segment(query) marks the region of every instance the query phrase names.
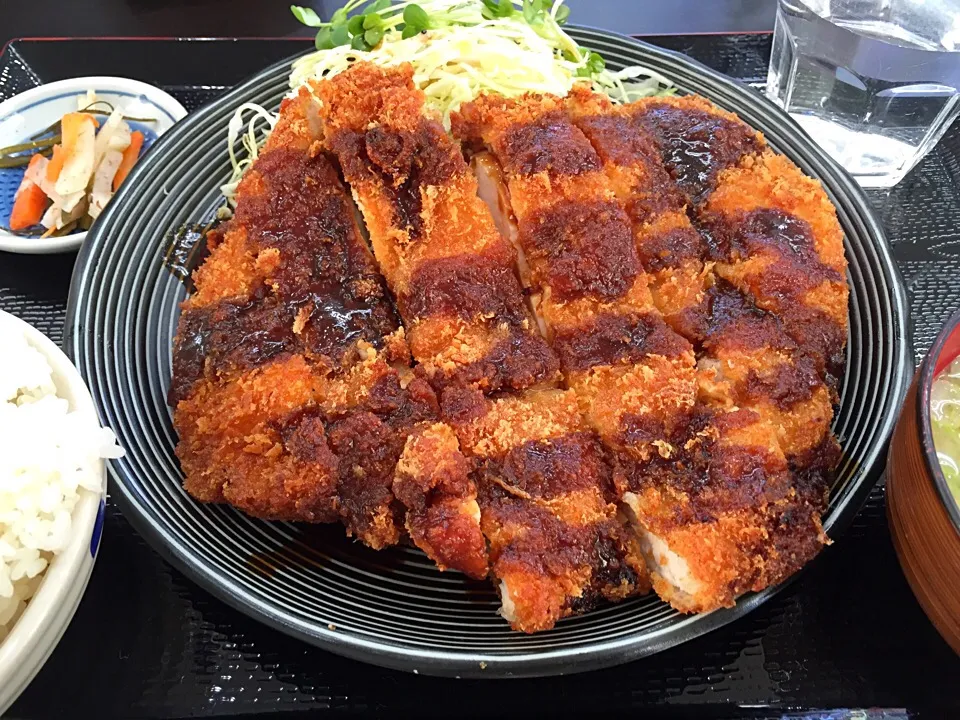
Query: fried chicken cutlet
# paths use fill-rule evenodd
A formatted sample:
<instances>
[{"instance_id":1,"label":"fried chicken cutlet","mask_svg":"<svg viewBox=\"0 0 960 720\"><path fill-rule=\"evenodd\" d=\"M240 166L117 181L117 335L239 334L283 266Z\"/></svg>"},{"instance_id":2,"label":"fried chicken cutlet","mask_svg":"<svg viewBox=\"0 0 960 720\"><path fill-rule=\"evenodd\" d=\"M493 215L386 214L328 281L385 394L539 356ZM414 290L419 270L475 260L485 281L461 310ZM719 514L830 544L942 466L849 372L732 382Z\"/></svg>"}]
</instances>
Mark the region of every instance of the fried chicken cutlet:
<instances>
[{"instance_id":1,"label":"fried chicken cutlet","mask_svg":"<svg viewBox=\"0 0 960 720\"><path fill-rule=\"evenodd\" d=\"M477 195L477 183L453 141L424 109L424 94L413 86L410 66L386 69L360 63L317 86L326 139L334 150L366 221L374 253L397 299L419 370L442 392L443 417L453 426L465 451L479 466L480 523L489 544L491 567L503 600L502 614L518 629L530 632L549 628L560 618L593 605L599 597L622 597L648 588L644 567L618 520L608 470L594 436L580 416L574 394L554 389L558 361L539 332L518 283L515 250L498 232L488 209ZM513 398L487 399L505 390L515 391Z\"/></svg>"},{"instance_id":2,"label":"fried chicken cutlet","mask_svg":"<svg viewBox=\"0 0 960 720\"><path fill-rule=\"evenodd\" d=\"M803 175L790 161L768 149L762 136L731 114L698 97L644 99L612 113L646 130L655 140L656 153L686 199L686 210L702 239L704 300L678 329L697 346L701 398L714 412L753 413L752 434L760 447L766 437L768 459L776 456L776 468L788 467L792 475L791 502L775 501L766 508L789 508L787 525L768 512L766 541L773 549L770 561L757 569L759 579L753 589L796 572L826 541L820 522L840 448L830 430L846 333L847 292L841 233L834 210L819 184ZM591 110L575 98L574 104L585 117L597 116L597 103ZM615 136L593 137L595 145L615 146ZM654 167L659 159L647 153L643 163Z\"/></svg>"},{"instance_id":3,"label":"fried chicken cutlet","mask_svg":"<svg viewBox=\"0 0 960 720\"><path fill-rule=\"evenodd\" d=\"M779 429L761 412L734 404L738 398L725 386L717 403L706 390L703 374L694 371L693 349L664 325L659 309L702 350L706 329L731 340L713 299L712 267L702 260L703 242L686 213L695 199L671 183L652 133L630 115L635 108L614 109L607 99L578 90L565 100L533 95L514 100L488 95L464 106L454 118L454 132L480 155L479 176L501 187L481 193L501 215L499 225L514 239L524 259L525 281L559 355L567 384L578 393L584 413L617 457L616 487L635 520L658 593L683 611L703 611L731 604L739 593L773 584L798 568L823 542L819 519L822 503L804 480L793 476L781 446ZM645 318L646 333L628 333L622 324L609 334L603 327L629 316ZM570 354L566 336L592 351ZM792 358L772 360L786 367L789 381L795 376ZM818 425L811 433L819 439L825 434ZM754 392L762 382L750 374ZM799 431L791 425L785 434L794 437ZM829 393L820 395L829 412Z\"/></svg>"},{"instance_id":4,"label":"fried chicken cutlet","mask_svg":"<svg viewBox=\"0 0 960 720\"><path fill-rule=\"evenodd\" d=\"M174 378L171 392L186 490L199 500L230 503L256 517L312 522L343 521L348 531L375 549L397 543L405 526L413 540L442 566L454 567L480 578L486 574L486 549L479 531L471 535L461 519L478 515L464 457L438 424L438 405L433 389L408 371L409 353L386 289L356 223L352 204L334 166L310 130L314 101L306 91L282 104L279 120L260 156L239 185L235 217L210 237L211 255L193 276L197 290L184 304L174 350ZM396 495L409 509L404 519Z\"/></svg>"},{"instance_id":5,"label":"fried chicken cutlet","mask_svg":"<svg viewBox=\"0 0 960 720\"><path fill-rule=\"evenodd\" d=\"M829 433L833 397L828 386L819 381L816 358L792 339L778 319L756 307L755 292L741 297L729 282L744 269L747 255L757 274L779 272L780 280L798 286L817 273L818 261L809 255L789 259L770 251L763 260L757 255L758 241L735 258L728 250L725 263L720 243L730 246L732 224L712 215L713 233L708 233L701 205L712 196L712 183L728 176L699 158L696 172L687 168L671 168L676 176L704 178L703 185L691 186L691 181L684 181L685 193L670 189L668 173L661 160L678 154L660 146L651 125L662 138L670 127L676 134L670 147L700 142L720 164L740 162L736 149L762 147L762 139L747 127L716 109L715 123L724 129L696 140L711 123L700 117L713 107L701 99L680 99L662 109L659 100L615 108L607 98L579 88L567 100L576 121L603 160L605 171L628 209L643 265L654 279L655 301L675 329L701 350L699 361L703 391L724 406L750 406L779 429L778 439L789 456L807 450ZM698 233L687 216L688 211L698 221ZM845 307L845 297L831 298Z\"/></svg>"},{"instance_id":6,"label":"fried chicken cutlet","mask_svg":"<svg viewBox=\"0 0 960 720\"><path fill-rule=\"evenodd\" d=\"M632 104L627 112L654 135L663 162L688 197L688 210L703 239L703 253L711 268L706 283L714 320L710 326L692 327L688 336L704 350L701 365L717 384L711 390L713 397L753 408L778 427L780 444L794 466L806 470L813 462L828 470L837 455L837 445L829 430L843 366L846 336L848 292L841 230L835 212L821 186L785 158L767 148L762 136L737 118L701 98L653 98ZM679 149L693 146L698 150L694 162Z\"/></svg>"},{"instance_id":7,"label":"fried chicken cutlet","mask_svg":"<svg viewBox=\"0 0 960 720\"><path fill-rule=\"evenodd\" d=\"M453 132L468 145L485 149L482 161L487 172L493 163L500 166L516 227L511 232L526 269L523 279L533 299L534 307L558 355L567 386L575 392L588 423L613 450L643 457L657 450L658 437L626 439L623 432L627 417L651 414L668 426L694 403L695 385L693 347L670 329L655 306L631 234L629 220L602 170L602 164L587 139L567 116L563 100L549 96L525 96L515 100L489 94L463 106L453 118Z\"/></svg>"},{"instance_id":8,"label":"fried chicken cutlet","mask_svg":"<svg viewBox=\"0 0 960 720\"><path fill-rule=\"evenodd\" d=\"M650 98L620 107L580 86L566 96L480 97L453 115L454 141L426 106L409 66L382 68L360 62L285 101L277 127L238 190L236 218L210 236L211 256L195 274L196 292L184 305L175 348L172 394L186 489L201 501L228 502L257 517L344 523L349 533L378 549L408 537L440 566L493 580L502 599L501 613L515 629L534 633L606 600L616 601L651 588L683 613L731 606L740 594L779 582L802 566L827 542L820 524L839 447L829 428L843 368L847 293L842 237L833 209L822 189L736 117L697 97ZM360 209L370 248L355 215Z\"/></svg>"}]
</instances>

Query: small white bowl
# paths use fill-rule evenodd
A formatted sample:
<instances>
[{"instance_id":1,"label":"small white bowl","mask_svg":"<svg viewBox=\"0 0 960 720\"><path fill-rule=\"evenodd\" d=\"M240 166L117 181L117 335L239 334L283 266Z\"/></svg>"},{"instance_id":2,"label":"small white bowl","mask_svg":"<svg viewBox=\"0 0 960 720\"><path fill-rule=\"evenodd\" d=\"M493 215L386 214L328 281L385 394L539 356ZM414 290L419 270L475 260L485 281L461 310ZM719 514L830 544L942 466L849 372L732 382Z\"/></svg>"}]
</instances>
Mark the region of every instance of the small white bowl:
<instances>
[{"instance_id":1,"label":"small white bowl","mask_svg":"<svg viewBox=\"0 0 960 720\"><path fill-rule=\"evenodd\" d=\"M123 108L131 116L156 118L156 122L147 126L158 137L188 114L181 104L166 92L143 82L118 77L80 77L50 83L33 88L0 103L0 148L22 142L59 120L65 113L78 110L78 98L93 89L98 98ZM86 232L79 232L60 237L40 238L21 237L0 229L0 250L19 253L40 254L62 253L78 249L86 236ZM4 209L0 224L7 225L10 201L23 172L0 168L0 192L5 194L0 200L0 209Z\"/></svg>"},{"instance_id":2,"label":"small white bowl","mask_svg":"<svg viewBox=\"0 0 960 720\"><path fill-rule=\"evenodd\" d=\"M91 574L100 542L106 496L106 464L101 460L102 491L98 494L83 490L72 516L73 525L70 543L50 564L38 589L5 639L0 642L0 718L38 672L60 640L78 606ZM90 393L80 374L60 348L34 327L0 310L0 325L11 324L24 333L28 343L44 355L52 369L58 396L68 400L71 410L89 414L93 423L98 420Z\"/></svg>"}]
</instances>

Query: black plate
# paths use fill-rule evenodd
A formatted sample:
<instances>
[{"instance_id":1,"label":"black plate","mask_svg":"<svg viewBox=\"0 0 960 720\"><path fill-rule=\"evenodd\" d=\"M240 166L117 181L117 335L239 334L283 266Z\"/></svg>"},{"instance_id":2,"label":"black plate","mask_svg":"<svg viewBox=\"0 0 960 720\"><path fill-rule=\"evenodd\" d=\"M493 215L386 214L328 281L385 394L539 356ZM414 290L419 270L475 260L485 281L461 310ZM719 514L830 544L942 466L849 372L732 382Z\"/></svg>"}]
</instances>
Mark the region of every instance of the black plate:
<instances>
[{"instance_id":1,"label":"black plate","mask_svg":"<svg viewBox=\"0 0 960 720\"><path fill-rule=\"evenodd\" d=\"M252 520L229 508L195 504L180 488L181 474L173 453L175 436L165 398L170 376L170 347L185 289L163 264L173 229L208 219L220 202L218 188L230 175L224 144L226 123L241 101L276 107L287 88L288 63L271 67L188 118L163 137L94 228L79 257L71 289L64 344L89 383L104 422L115 429L129 454L111 467L114 495L130 520L164 556L220 598L265 623L334 652L386 666L438 675L485 677L526 676L569 673L618 664L688 640L745 614L776 593L776 588L743 597L736 608L693 617L680 615L651 595L560 622L554 630L531 636L513 633L495 612L498 604L491 589L450 573L441 574L416 550L401 548L375 553L345 539L340 527L311 528ZM570 31L581 43L603 53L611 67L642 63L671 77L683 91L699 93L738 113L809 174L824 181L845 232L851 283L849 357L836 428L845 452L824 525L835 536L849 524L880 473L879 463L907 382L905 294L881 230L861 191L789 118L754 91L677 54L604 32L575 28Z\"/></svg>"}]
</instances>

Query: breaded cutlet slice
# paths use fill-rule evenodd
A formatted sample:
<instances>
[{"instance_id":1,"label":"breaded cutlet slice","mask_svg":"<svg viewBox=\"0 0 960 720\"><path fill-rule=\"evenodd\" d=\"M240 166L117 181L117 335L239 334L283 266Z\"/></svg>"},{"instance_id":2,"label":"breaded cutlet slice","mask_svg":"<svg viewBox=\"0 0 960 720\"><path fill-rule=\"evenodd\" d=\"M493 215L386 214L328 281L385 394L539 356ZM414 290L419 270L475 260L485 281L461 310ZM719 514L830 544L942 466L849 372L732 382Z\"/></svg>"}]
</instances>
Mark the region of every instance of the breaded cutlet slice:
<instances>
[{"instance_id":1,"label":"breaded cutlet slice","mask_svg":"<svg viewBox=\"0 0 960 720\"><path fill-rule=\"evenodd\" d=\"M636 249L629 218L589 141L567 115L564 99L543 95L527 95L513 100L486 94L463 106L452 120L454 133L483 158L479 169L486 183L500 181L487 170L495 166L506 189L499 193L509 198L509 212L498 206L502 224L515 224L511 233L524 260L523 280L529 289L537 313L559 357L566 385L576 393L587 422L611 448L641 457L656 451L661 437L654 432L636 433L631 430L632 418L653 414L668 427L672 418L693 405L696 388L692 346L667 326L653 301Z\"/></svg>"},{"instance_id":2,"label":"breaded cutlet slice","mask_svg":"<svg viewBox=\"0 0 960 720\"><path fill-rule=\"evenodd\" d=\"M805 457L816 455L821 463L836 460L837 444L831 433L833 395L830 388L821 378L816 357L799 346L785 330L779 317L757 306L752 298L721 278L707 292L710 313L700 343L703 351L698 363L701 393L713 407L729 409L738 407L751 409L776 432L779 446L793 464L806 468Z\"/></svg>"},{"instance_id":3,"label":"breaded cutlet slice","mask_svg":"<svg viewBox=\"0 0 960 720\"><path fill-rule=\"evenodd\" d=\"M487 209L477 195L477 186L456 145L436 118L426 113L423 93L412 84L413 69L409 64L387 69L359 62L346 71L316 85L326 142L336 155L366 222L375 256L397 300L412 351L420 369L438 388L454 383L472 384L485 392L518 391L556 378L556 359L542 339L527 308L516 275L514 250L499 234Z\"/></svg>"},{"instance_id":4,"label":"breaded cutlet slice","mask_svg":"<svg viewBox=\"0 0 960 720\"><path fill-rule=\"evenodd\" d=\"M317 405L336 382L339 373L361 361L359 347L368 346L377 374L391 370L375 350L397 331L398 320L356 225L348 199L333 166L323 154L311 154L305 112L308 95L285 101L275 133L238 188L235 217L212 234L210 255L193 276L197 290L184 304L174 348L174 379L171 393L187 490L203 501L226 501L249 513L267 518L324 522L342 517L349 530L377 548L400 539L389 487L393 476L371 480L377 492L351 492L368 504L340 504L340 494L350 494L351 473L330 446L327 428L314 421L304 430L290 430L291 419ZM297 448L283 442L284 429Z\"/></svg>"},{"instance_id":5,"label":"breaded cutlet slice","mask_svg":"<svg viewBox=\"0 0 960 720\"><path fill-rule=\"evenodd\" d=\"M444 423L438 422L419 426L407 438L403 453L397 465L393 489L396 496L406 507L406 528L411 538L441 569L454 568L474 578L485 578L489 570L486 540L478 529L481 518L476 486L470 475L473 467L460 451L459 441L452 429Z\"/></svg>"},{"instance_id":6,"label":"breaded cutlet slice","mask_svg":"<svg viewBox=\"0 0 960 720\"><path fill-rule=\"evenodd\" d=\"M786 563L787 570L759 575L752 590L772 582L814 555L825 541L820 522L839 448L830 430L836 383L829 369L842 361L842 344L831 340L839 335L827 327L821 335L792 330L790 314L810 318L803 304L803 293L843 267L842 248L833 210L815 182L804 177L786 160L766 149L762 137L733 115L700 98L646 99L617 110L649 130L661 159L687 199L687 210L703 238L705 299L697 321L681 328L697 349L702 412L725 418L750 412L751 441L767 448L789 472L782 476L793 492L764 511L768 522L787 519L799 564ZM797 223L785 214L793 210L816 223L817 242L807 237L762 238L768 223L793 229ZM831 286L819 297L846 321L846 297ZM826 245L831 271L825 271L813 248L818 241ZM790 293L791 299L777 308L769 291ZM718 424L716 437L723 444L728 441L729 422ZM759 545L753 557L769 562ZM684 573L673 572L674 581Z\"/></svg>"},{"instance_id":7,"label":"breaded cutlet slice","mask_svg":"<svg viewBox=\"0 0 960 720\"><path fill-rule=\"evenodd\" d=\"M736 114L721 109L699 95L651 97L635 101L626 106L630 114L646 127L656 140L664 165L691 206L696 208L714 188L722 171L738 165L744 157L757 154L767 147L762 134L746 125Z\"/></svg>"},{"instance_id":8,"label":"breaded cutlet slice","mask_svg":"<svg viewBox=\"0 0 960 720\"><path fill-rule=\"evenodd\" d=\"M555 344L569 385L581 397L585 415L593 420L607 445L618 451L615 478L618 495L631 512L657 592L683 612L707 611L732 604L739 593L777 582L815 554L824 541L818 515L825 496L814 477L795 478L779 443L778 426L757 412L738 409L731 385L707 384L702 372L695 374L692 348L660 322L665 331L636 338L624 332L603 334L586 325L569 347ZM575 241L582 235L604 248L606 288L635 271L625 262L615 268L608 259L628 256L609 251L610 243L637 243L637 260L662 258L665 282L671 273L691 268L685 281L699 305L689 322L678 323L703 350L708 329L722 326L722 303L713 304L712 271L707 263L684 265L684 257L696 260L705 248L683 212L693 201L672 188L657 157L658 147L647 128L631 118L629 108L616 111L625 122L590 121L611 107L576 93L564 103L551 98L528 97L519 101L481 100L464 107L453 126L474 150L482 146L495 156L508 189L496 194L501 205L507 197L516 226L514 236L524 253L532 290L548 326L557 324L555 279L565 260L586 278L591 257L579 249L588 243ZM603 187L623 210L623 217L601 229L585 223L564 208L562 202L599 202ZM617 343L621 345L642 348L637 354L626 353L617 369L629 364L640 371L626 384L595 368ZM669 242L656 247L656 234L664 228L686 231L687 244L671 259ZM561 227L558 253L543 253L542 229L554 222ZM629 291L604 303L601 317L633 309ZM610 424L595 422L604 397L616 408ZM583 382L573 356L595 365L590 383ZM792 541L798 550L786 559L781 550ZM643 311L656 318L656 308L647 303ZM540 221L523 223L526 216ZM686 353L670 349L686 346Z\"/></svg>"},{"instance_id":9,"label":"breaded cutlet slice","mask_svg":"<svg viewBox=\"0 0 960 720\"><path fill-rule=\"evenodd\" d=\"M717 287L715 240L706 241L690 222L688 209L703 217L702 209L693 209L674 184L663 165L660 146L644 122L639 121L634 105L614 106L607 97L578 86L566 99L569 111L604 163L604 170L630 216L641 262L651 278L656 303L673 328L690 340L701 353L699 360L701 391L710 403L723 407L751 407L778 430L779 441L787 454L794 457L819 446L829 431L832 415L830 389L820 382L814 359L786 334L777 318L756 308L748 297L740 297L730 286ZM739 168L722 171L716 181L725 186L724 178L739 172ZM712 202L716 192L705 195L702 202ZM694 107L707 107L700 101Z\"/></svg>"},{"instance_id":10,"label":"breaded cutlet slice","mask_svg":"<svg viewBox=\"0 0 960 720\"><path fill-rule=\"evenodd\" d=\"M427 553L448 565L483 577L487 571L483 538L477 530L467 558L437 552L426 539L432 500L407 489L406 498L417 503L417 512L403 514L392 491L397 463L406 452L407 438L436 423L439 406L427 382L411 377L409 352L384 284L358 228L349 196L311 128L314 101L306 91L282 104L279 121L255 164L240 181L234 218L212 234L210 256L194 275L197 291L184 304L174 350L174 377L171 394L187 491L202 501L228 502L257 517L314 522L343 521L348 531L376 549L398 542L405 525ZM436 448L434 475L465 461L455 446ZM476 499L464 498L467 513L476 514Z\"/></svg>"},{"instance_id":11,"label":"breaded cutlet slice","mask_svg":"<svg viewBox=\"0 0 960 720\"><path fill-rule=\"evenodd\" d=\"M687 209L701 233L709 273L704 277L710 309L702 326L688 325L685 333L703 353L700 362L704 389L714 402L723 396L728 404L753 408L778 429L779 440L791 463L800 469L827 468L839 449L829 432L843 368L848 296L841 231L834 209L819 183L803 175L790 160L766 148L761 136L733 115L700 98L655 99L630 104L621 110L652 130L662 160L691 201ZM692 166L689 153L691 149L699 153Z\"/></svg>"},{"instance_id":12,"label":"breaded cutlet slice","mask_svg":"<svg viewBox=\"0 0 960 720\"><path fill-rule=\"evenodd\" d=\"M703 321L706 298L705 293L709 267L705 264L702 238L692 225L687 213L688 199L679 189L662 163L657 143L649 129L634 117L629 106L614 106L607 96L592 92L587 86L577 85L568 96L565 103L572 119L587 138L600 159L610 185L629 218L640 262L647 275L654 303L672 328L688 338Z\"/></svg>"},{"instance_id":13,"label":"breaded cutlet slice","mask_svg":"<svg viewBox=\"0 0 960 720\"><path fill-rule=\"evenodd\" d=\"M591 609L602 599L615 601L649 589L649 578L637 542L618 517L610 469L601 445L582 419L573 392L551 389L529 391L521 396L488 400L477 389L453 388L444 393L444 416L457 432L463 449L477 461L482 528L488 540L492 572L502 600L502 614L514 628L528 633L548 629L561 618Z\"/></svg>"},{"instance_id":14,"label":"breaded cutlet slice","mask_svg":"<svg viewBox=\"0 0 960 720\"><path fill-rule=\"evenodd\" d=\"M806 176L788 159L770 151L744 158L740 165L723 171L700 213L717 275L755 298L757 305L777 315L789 335L801 346L817 357L822 375L835 389L843 373L849 298L842 232L835 210L819 182Z\"/></svg>"},{"instance_id":15,"label":"breaded cutlet slice","mask_svg":"<svg viewBox=\"0 0 960 720\"><path fill-rule=\"evenodd\" d=\"M248 242L246 225L242 222L227 222L207 234L208 257L191 273L195 291L184 301L183 309L212 305L221 300L245 299L262 290L268 276L276 272L281 260L280 249L268 243ZM285 99L281 105L277 121L260 152L260 157L269 156L275 149L281 152L270 165L276 167L284 163L284 156L297 156L299 172L306 176L304 159L313 141L307 117L311 103L309 97L302 93L298 97ZM249 205L262 205L263 201L270 202L277 193L272 193L262 180L262 174L272 175L276 173L261 163L237 189L237 200L243 213Z\"/></svg>"},{"instance_id":16,"label":"breaded cutlet slice","mask_svg":"<svg viewBox=\"0 0 960 720\"><path fill-rule=\"evenodd\" d=\"M616 478L617 488L639 532L644 554L651 566L654 590L681 612L703 612L733 606L737 597L748 590L758 591L786 579L816 555L826 541L820 518L826 507L825 493L816 478L794 474L780 448L773 427L748 409L716 410L698 406L670 439L670 455L653 455L646 461L623 464Z\"/></svg>"},{"instance_id":17,"label":"breaded cutlet slice","mask_svg":"<svg viewBox=\"0 0 960 720\"><path fill-rule=\"evenodd\" d=\"M386 70L360 64L318 86L327 141L335 148L367 221L374 251L398 299L414 353L427 377L444 389L444 419L452 424L465 454L482 467L476 472L481 526L490 544L492 573L499 579L505 617L518 629L530 632L551 627L558 619L586 607L600 597L623 597L644 584L634 577L643 563L630 567L627 557L640 557L622 543L615 507L604 498L610 490L609 469L589 428L583 425L573 396L535 390L556 381L557 360L538 332L517 280L514 250L499 234L456 145L424 110L422 93L413 87L409 68ZM517 397L490 402L484 395L505 390L521 391ZM556 426L557 397L566 401L564 425ZM483 418L462 416L465 396ZM446 328L455 328L457 337L480 339L452 345ZM487 434L499 444L492 449L476 435ZM418 215L406 215L412 194ZM565 481L577 491L567 499ZM544 561L542 551L557 556ZM602 583L598 568L605 568Z\"/></svg>"},{"instance_id":18,"label":"breaded cutlet slice","mask_svg":"<svg viewBox=\"0 0 960 720\"><path fill-rule=\"evenodd\" d=\"M650 130L665 166L689 201L688 211L705 238L705 258L714 264L712 272L751 296L758 306L779 315L788 334L806 351L817 356L822 377L834 391L843 370L847 323L848 293L842 231L835 210L819 182L804 175L789 159L768 149L762 136L735 116L702 98L690 96L678 98L646 98L622 109Z\"/></svg>"}]
</instances>

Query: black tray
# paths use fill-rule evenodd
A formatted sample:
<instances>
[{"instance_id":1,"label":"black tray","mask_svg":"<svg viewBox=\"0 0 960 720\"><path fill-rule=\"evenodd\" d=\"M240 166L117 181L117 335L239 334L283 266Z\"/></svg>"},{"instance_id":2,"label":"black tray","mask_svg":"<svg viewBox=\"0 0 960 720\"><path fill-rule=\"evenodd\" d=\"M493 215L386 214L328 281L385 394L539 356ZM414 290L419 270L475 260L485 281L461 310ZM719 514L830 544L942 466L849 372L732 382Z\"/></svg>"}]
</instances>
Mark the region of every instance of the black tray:
<instances>
[{"instance_id":1,"label":"black tray","mask_svg":"<svg viewBox=\"0 0 960 720\"><path fill-rule=\"evenodd\" d=\"M792 587L743 620L683 646L619 668L568 679L524 681L496 684L419 678L346 661L287 638L232 611L180 576L149 550L114 507L108 514L107 534L89 590L66 636L39 676L11 711L11 717L84 716L111 717L172 717L328 710L346 715L372 711L379 715L601 713L656 711L682 717L775 716L796 709L875 707L877 716L902 717L914 711L960 712L956 683L960 662L926 621L900 574L886 528L882 488L877 489L845 538ZM39 82L81 74L122 74L163 85L192 110L253 71L306 46L291 41L88 41L14 41L0 57L0 99ZM872 194L908 283L915 324L912 334L914 353L921 357L943 318L960 303L960 260L952 233L960 216L960 197L955 189L960 163L960 132L954 131L896 190ZM0 255L0 307L23 317L59 341L72 257L48 258ZM764 36L659 39L725 72L755 82L763 77L769 40Z\"/></svg>"}]
</instances>

